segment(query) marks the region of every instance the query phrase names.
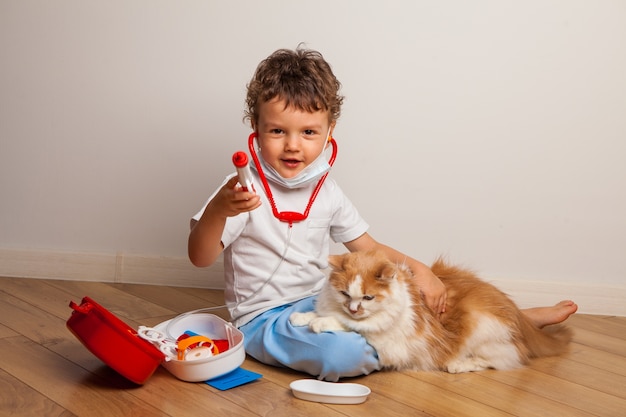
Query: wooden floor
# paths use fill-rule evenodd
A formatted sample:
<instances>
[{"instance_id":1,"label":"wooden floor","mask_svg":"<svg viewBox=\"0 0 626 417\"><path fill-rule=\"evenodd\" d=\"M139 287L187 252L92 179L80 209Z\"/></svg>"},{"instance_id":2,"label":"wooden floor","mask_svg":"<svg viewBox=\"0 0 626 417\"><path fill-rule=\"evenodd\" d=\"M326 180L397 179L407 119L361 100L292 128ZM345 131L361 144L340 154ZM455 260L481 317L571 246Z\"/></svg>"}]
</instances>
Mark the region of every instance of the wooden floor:
<instances>
[{"instance_id":1,"label":"wooden floor","mask_svg":"<svg viewBox=\"0 0 626 417\"><path fill-rule=\"evenodd\" d=\"M435 372L382 372L349 380L369 386L373 392L364 404L356 405L328 405L295 399L289 388L290 382L307 376L292 371L266 366L247 358L242 367L263 374L263 379L226 391L219 391L203 383L189 383L178 380L160 366L144 386L134 386L97 359L64 326L72 311L68 306L70 299L78 303L87 294L134 328L140 325L154 325L185 311L221 304L223 296L217 291L182 288L47 280L0 278L0 415L25 416L298 416L507 416L626 416L626 317L576 315L567 322L574 328L575 336L571 351L566 356L535 360L528 368L512 371L490 371L457 375Z\"/></svg>"}]
</instances>

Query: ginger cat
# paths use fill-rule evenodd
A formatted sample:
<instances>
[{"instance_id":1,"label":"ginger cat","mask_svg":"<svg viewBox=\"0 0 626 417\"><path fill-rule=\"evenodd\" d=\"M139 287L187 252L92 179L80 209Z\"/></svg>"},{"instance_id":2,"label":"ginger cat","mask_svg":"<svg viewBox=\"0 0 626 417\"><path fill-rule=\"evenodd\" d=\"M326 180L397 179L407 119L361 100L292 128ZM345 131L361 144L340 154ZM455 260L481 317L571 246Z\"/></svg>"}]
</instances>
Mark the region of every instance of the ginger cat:
<instances>
[{"instance_id":1,"label":"ginger cat","mask_svg":"<svg viewBox=\"0 0 626 417\"><path fill-rule=\"evenodd\" d=\"M332 271L317 301L315 312L293 313L289 321L296 326L308 326L315 332L347 330L358 332L376 349L381 364L385 369L438 370L456 373L493 369L514 369L527 364L530 358L555 355L565 352L571 339L571 331L560 324L538 329L520 311L511 299L492 285L480 280L472 272L449 265L439 258L431 268L447 287L446 312L438 319L423 302L418 288L408 267L391 263L382 252L371 251L330 256Z\"/></svg>"}]
</instances>

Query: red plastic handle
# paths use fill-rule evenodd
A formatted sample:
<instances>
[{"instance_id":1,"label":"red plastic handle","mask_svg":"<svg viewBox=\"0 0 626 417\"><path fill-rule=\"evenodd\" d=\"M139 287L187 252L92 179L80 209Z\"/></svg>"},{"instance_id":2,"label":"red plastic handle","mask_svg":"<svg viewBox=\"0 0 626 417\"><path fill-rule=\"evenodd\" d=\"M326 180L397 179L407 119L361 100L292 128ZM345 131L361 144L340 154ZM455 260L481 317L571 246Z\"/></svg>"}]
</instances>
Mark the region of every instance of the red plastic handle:
<instances>
[{"instance_id":1,"label":"red plastic handle","mask_svg":"<svg viewBox=\"0 0 626 417\"><path fill-rule=\"evenodd\" d=\"M69 306L75 311L83 314L87 314L93 307L93 305L83 300L82 304L80 305L77 304L71 300Z\"/></svg>"}]
</instances>

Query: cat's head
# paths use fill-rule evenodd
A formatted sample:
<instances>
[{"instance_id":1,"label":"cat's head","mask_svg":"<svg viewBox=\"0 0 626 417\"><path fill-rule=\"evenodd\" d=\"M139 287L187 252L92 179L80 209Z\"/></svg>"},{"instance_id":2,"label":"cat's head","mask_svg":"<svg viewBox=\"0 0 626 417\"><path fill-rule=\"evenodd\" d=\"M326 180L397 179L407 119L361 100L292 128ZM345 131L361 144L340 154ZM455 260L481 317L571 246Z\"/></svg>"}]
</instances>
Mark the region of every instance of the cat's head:
<instances>
[{"instance_id":1,"label":"cat's head","mask_svg":"<svg viewBox=\"0 0 626 417\"><path fill-rule=\"evenodd\" d=\"M348 316L355 320L363 319L371 316L382 310L388 309L392 303L396 303L397 291L399 283L399 278L403 279L407 271L399 266L393 263L380 251L370 251L366 252L355 252L339 255L333 255L328 258L332 271L329 277L330 287L334 290L332 295L337 303Z\"/></svg>"}]
</instances>

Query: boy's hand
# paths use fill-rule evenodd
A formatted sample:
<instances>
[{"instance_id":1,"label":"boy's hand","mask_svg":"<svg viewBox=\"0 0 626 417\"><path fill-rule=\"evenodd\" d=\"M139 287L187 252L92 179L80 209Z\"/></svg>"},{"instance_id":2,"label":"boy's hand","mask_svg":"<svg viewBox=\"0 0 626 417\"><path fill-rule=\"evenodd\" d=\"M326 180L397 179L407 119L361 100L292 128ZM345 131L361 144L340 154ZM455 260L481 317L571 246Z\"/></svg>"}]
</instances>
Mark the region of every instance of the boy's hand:
<instances>
[{"instance_id":1,"label":"boy's hand","mask_svg":"<svg viewBox=\"0 0 626 417\"><path fill-rule=\"evenodd\" d=\"M248 212L257 208L261 205L260 196L252 192L244 191L238 185L238 176L234 176L221 188L209 204L214 213L226 217L232 217L244 212Z\"/></svg>"},{"instance_id":2,"label":"boy's hand","mask_svg":"<svg viewBox=\"0 0 626 417\"><path fill-rule=\"evenodd\" d=\"M445 312L447 295L445 286L441 280L428 269L424 269L416 278L421 292L427 305L432 311L438 317Z\"/></svg>"},{"instance_id":3,"label":"boy's hand","mask_svg":"<svg viewBox=\"0 0 626 417\"><path fill-rule=\"evenodd\" d=\"M221 239L227 218L235 216L241 213L252 211L261 205L260 195L243 190L237 186L238 177L234 176L221 188L208 204L201 218L196 222L192 222L188 243L188 254L191 261L195 266L204 267L212 265L224 248Z\"/></svg>"}]
</instances>

